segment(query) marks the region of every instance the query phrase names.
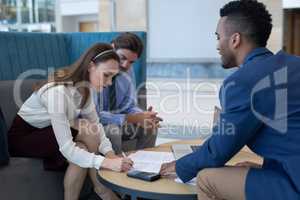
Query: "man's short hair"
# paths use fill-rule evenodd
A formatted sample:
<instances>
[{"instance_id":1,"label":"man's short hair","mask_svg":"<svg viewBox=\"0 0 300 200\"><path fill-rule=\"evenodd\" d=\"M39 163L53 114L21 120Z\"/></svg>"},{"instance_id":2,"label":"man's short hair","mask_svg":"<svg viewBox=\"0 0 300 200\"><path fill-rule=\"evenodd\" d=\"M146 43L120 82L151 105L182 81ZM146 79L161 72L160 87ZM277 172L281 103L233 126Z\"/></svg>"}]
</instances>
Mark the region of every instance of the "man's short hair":
<instances>
[{"instance_id":1,"label":"man's short hair","mask_svg":"<svg viewBox=\"0 0 300 200\"><path fill-rule=\"evenodd\" d=\"M136 53L137 53L138 57L140 57L143 51L144 46L140 38L135 34L128 32L126 32L121 34L112 41L112 45L113 44L115 49L127 49L132 51Z\"/></svg>"},{"instance_id":2,"label":"man's short hair","mask_svg":"<svg viewBox=\"0 0 300 200\"><path fill-rule=\"evenodd\" d=\"M266 8L264 4L255 0L236 0L228 3L220 10L220 17L227 17L228 23L232 24L231 25L231 30L227 30L232 33L238 32L248 38L251 42L255 43L258 47L265 47L269 38L272 28L272 20L271 15Z\"/></svg>"}]
</instances>

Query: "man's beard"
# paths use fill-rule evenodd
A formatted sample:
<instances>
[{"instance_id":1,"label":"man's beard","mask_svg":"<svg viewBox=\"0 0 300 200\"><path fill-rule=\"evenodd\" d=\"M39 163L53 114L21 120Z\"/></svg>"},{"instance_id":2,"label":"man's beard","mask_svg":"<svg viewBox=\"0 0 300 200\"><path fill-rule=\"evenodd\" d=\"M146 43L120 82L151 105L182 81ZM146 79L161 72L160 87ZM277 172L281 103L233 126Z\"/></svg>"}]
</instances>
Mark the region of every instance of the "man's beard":
<instances>
[{"instance_id":1,"label":"man's beard","mask_svg":"<svg viewBox=\"0 0 300 200\"><path fill-rule=\"evenodd\" d=\"M229 55L224 56L223 54L221 58L222 62L222 66L224 69L228 69L232 68L237 67L237 63L235 58L231 53L230 55Z\"/></svg>"}]
</instances>

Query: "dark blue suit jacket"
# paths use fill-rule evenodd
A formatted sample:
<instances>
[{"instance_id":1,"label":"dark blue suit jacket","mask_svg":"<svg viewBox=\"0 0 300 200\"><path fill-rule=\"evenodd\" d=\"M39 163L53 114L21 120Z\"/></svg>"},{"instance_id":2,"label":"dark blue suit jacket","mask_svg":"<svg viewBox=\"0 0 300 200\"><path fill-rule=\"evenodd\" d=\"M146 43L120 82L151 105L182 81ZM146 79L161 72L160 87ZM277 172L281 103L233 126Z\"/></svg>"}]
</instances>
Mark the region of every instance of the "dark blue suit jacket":
<instances>
[{"instance_id":1,"label":"dark blue suit jacket","mask_svg":"<svg viewBox=\"0 0 300 200\"><path fill-rule=\"evenodd\" d=\"M176 162L176 173L184 182L188 181L197 175L199 171L205 168L212 168L221 167L246 145L256 153L264 158L263 169L250 169L246 182L246 193L247 199L300 199L300 58L280 52L275 55L265 48L257 48L248 55L240 69L239 69L224 81L220 91L220 100L222 108L222 112L217 126L213 128L213 134L197 151L182 158Z\"/></svg>"}]
</instances>

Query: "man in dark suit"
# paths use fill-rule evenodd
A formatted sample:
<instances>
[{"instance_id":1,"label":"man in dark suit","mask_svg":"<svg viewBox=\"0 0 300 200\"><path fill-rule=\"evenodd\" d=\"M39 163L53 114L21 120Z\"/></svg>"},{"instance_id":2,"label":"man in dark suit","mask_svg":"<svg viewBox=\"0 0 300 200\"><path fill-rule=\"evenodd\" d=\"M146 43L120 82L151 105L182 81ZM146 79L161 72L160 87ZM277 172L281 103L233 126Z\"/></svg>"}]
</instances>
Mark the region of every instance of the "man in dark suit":
<instances>
[{"instance_id":1,"label":"man in dark suit","mask_svg":"<svg viewBox=\"0 0 300 200\"><path fill-rule=\"evenodd\" d=\"M161 174L165 175L174 171L182 181L186 182L197 176L198 198L202 200L211 199L224 199L237 200L246 199L250 200L265 199L300 199L300 92L298 88L300 84L300 58L280 52L275 55L265 48L272 29L272 23L271 16L263 4L253 0L238 0L227 3L220 11L220 18L216 33L218 41L218 48L224 68L239 67L237 71L225 79L220 91L220 101L222 108L219 121L222 125L214 127L212 136L196 151L174 162L165 164L161 167ZM231 167L226 167L225 163L246 145L265 160L262 166L247 162Z\"/></svg>"}]
</instances>

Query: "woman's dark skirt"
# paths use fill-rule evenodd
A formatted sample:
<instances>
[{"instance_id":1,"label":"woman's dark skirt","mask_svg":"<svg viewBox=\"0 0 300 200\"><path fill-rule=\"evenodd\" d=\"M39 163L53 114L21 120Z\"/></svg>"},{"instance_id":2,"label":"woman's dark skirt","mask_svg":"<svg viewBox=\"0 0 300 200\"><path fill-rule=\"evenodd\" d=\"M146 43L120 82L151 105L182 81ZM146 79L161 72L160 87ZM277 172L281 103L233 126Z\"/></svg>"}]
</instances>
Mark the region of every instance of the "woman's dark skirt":
<instances>
[{"instance_id":1,"label":"woman's dark skirt","mask_svg":"<svg viewBox=\"0 0 300 200\"><path fill-rule=\"evenodd\" d=\"M12 126L8 132L8 140L9 152L11 156L40 158L43 159L44 169L49 170L62 171L66 169L68 165L68 162L59 150L59 148L52 126L45 127L40 129L32 126L21 118L18 114L13 122ZM72 135L74 139L78 133L78 131L71 128Z\"/></svg>"}]
</instances>

